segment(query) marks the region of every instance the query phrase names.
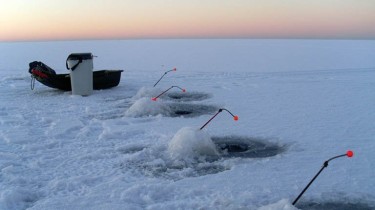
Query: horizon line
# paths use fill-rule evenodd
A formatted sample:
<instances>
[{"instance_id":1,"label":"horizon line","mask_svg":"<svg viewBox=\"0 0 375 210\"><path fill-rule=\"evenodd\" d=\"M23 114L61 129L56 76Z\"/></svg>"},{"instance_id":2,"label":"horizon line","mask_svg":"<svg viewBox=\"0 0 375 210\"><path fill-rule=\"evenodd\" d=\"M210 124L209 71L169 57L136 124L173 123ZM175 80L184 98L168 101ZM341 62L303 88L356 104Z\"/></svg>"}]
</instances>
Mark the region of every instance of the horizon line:
<instances>
[{"instance_id":1,"label":"horizon line","mask_svg":"<svg viewBox=\"0 0 375 210\"><path fill-rule=\"evenodd\" d=\"M375 40L375 37L317 37L302 37L298 36L294 37L276 37L278 36L272 37L207 37L203 36L201 37L126 37L121 37L115 38L117 37L109 38L110 37L102 38L87 38L57 39L30 39L8 40L0 40L0 43L10 43L33 42L59 42L80 41L114 41L137 40L242 40L246 40L244 39L251 40L354 40Z\"/></svg>"}]
</instances>

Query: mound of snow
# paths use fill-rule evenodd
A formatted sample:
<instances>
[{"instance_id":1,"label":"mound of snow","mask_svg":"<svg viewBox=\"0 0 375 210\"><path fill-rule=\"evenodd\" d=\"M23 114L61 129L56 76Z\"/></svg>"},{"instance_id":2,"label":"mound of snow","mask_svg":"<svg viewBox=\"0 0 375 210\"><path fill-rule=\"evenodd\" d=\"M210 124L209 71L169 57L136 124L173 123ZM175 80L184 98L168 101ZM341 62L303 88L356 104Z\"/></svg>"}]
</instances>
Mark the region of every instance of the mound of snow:
<instances>
[{"instance_id":1,"label":"mound of snow","mask_svg":"<svg viewBox=\"0 0 375 210\"><path fill-rule=\"evenodd\" d=\"M219 155L216 146L212 141L208 133L204 131L189 127L184 127L179 130L174 136L170 142L168 146L168 151L172 158L182 160L180 159L186 160L196 158L202 156L215 156Z\"/></svg>"},{"instance_id":2,"label":"mound of snow","mask_svg":"<svg viewBox=\"0 0 375 210\"><path fill-rule=\"evenodd\" d=\"M152 101L151 98L142 98L138 100L125 112L125 116L130 117L136 117L151 116L155 116L160 114L163 115L168 116L170 112L171 112L169 107L165 104L158 101Z\"/></svg>"},{"instance_id":3,"label":"mound of snow","mask_svg":"<svg viewBox=\"0 0 375 210\"><path fill-rule=\"evenodd\" d=\"M37 201L39 197L38 193L36 193L30 190L25 188L25 189L18 187L13 188L15 189L3 190L0 194L0 209L10 209L8 210L17 209L26 209L33 205L33 203Z\"/></svg>"}]
</instances>

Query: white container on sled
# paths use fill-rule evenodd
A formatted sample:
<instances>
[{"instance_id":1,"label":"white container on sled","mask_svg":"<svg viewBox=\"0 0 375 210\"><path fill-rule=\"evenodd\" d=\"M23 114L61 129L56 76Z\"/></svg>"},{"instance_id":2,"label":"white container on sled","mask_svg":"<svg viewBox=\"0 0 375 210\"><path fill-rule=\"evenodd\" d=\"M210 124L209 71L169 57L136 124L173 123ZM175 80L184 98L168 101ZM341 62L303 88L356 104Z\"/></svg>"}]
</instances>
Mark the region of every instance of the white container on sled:
<instances>
[{"instance_id":1,"label":"white container on sled","mask_svg":"<svg viewBox=\"0 0 375 210\"><path fill-rule=\"evenodd\" d=\"M93 55L90 53L74 53L69 55L66 61L66 66L69 71L70 69L70 77L72 90L72 94L74 95L78 95L87 96L93 93Z\"/></svg>"}]
</instances>

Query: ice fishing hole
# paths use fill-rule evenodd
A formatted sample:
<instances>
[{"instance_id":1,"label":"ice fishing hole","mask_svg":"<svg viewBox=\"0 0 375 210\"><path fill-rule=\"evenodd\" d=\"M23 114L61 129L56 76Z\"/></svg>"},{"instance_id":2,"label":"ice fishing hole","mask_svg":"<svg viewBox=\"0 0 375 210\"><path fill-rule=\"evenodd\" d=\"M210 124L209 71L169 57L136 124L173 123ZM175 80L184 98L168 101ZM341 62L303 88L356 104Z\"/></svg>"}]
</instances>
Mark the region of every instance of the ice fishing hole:
<instances>
[{"instance_id":1,"label":"ice fishing hole","mask_svg":"<svg viewBox=\"0 0 375 210\"><path fill-rule=\"evenodd\" d=\"M168 104L170 112L169 115L171 117L181 117L179 116L186 117L196 117L207 114L213 114L219 109L216 107L211 105L193 104L169 103L171 104Z\"/></svg>"},{"instance_id":2,"label":"ice fishing hole","mask_svg":"<svg viewBox=\"0 0 375 210\"><path fill-rule=\"evenodd\" d=\"M210 98L211 96L210 94L198 92L170 92L172 93L168 93L167 96L170 99L176 101L185 101L183 102L190 101L201 101Z\"/></svg>"},{"instance_id":3,"label":"ice fishing hole","mask_svg":"<svg viewBox=\"0 0 375 210\"><path fill-rule=\"evenodd\" d=\"M223 157L232 157L255 158L262 158L271 157L280 154L286 150L286 146L280 145L276 143L273 143L265 139L252 137L238 136L225 136L223 137L211 137L212 141L217 145L219 151Z\"/></svg>"},{"instance_id":4,"label":"ice fishing hole","mask_svg":"<svg viewBox=\"0 0 375 210\"><path fill-rule=\"evenodd\" d=\"M190 111L178 110L174 112L176 113L174 114L179 115L188 115L193 113Z\"/></svg>"},{"instance_id":5,"label":"ice fishing hole","mask_svg":"<svg viewBox=\"0 0 375 210\"><path fill-rule=\"evenodd\" d=\"M303 210L371 210L375 209L375 205L370 206L370 205L363 202L348 202L344 200L342 201L335 201L323 202L313 201L297 203L296 207Z\"/></svg>"}]
</instances>

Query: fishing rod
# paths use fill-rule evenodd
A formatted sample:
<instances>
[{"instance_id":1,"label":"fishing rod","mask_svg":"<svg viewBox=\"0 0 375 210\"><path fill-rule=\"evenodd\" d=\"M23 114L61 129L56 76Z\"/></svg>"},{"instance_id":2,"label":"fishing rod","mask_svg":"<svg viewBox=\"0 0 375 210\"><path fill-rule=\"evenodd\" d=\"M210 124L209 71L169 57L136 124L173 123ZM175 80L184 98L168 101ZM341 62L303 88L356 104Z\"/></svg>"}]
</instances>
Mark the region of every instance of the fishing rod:
<instances>
[{"instance_id":1,"label":"fishing rod","mask_svg":"<svg viewBox=\"0 0 375 210\"><path fill-rule=\"evenodd\" d=\"M345 154L339 155L331 158L325 161L322 167L319 171L308 184L302 191L294 201L292 204L295 205L300 198L310 186L319 175L324 169L324 168L328 167L329 160L330 161L334 159L346 156L350 158L353 157L354 153L352 152L354 151L348 150Z\"/></svg>"},{"instance_id":2,"label":"fishing rod","mask_svg":"<svg viewBox=\"0 0 375 210\"><path fill-rule=\"evenodd\" d=\"M160 78L154 85L153 87L155 87L161 80L164 76L170 72L175 71L177 71L177 69L175 68L172 69L165 72L164 73Z\"/></svg>"},{"instance_id":3,"label":"fishing rod","mask_svg":"<svg viewBox=\"0 0 375 210\"><path fill-rule=\"evenodd\" d=\"M178 86L171 86L171 87L164 91L160 94L157 96L152 98L153 101L155 101L161 96L167 92L171 89L173 88L177 88L181 90L183 91L181 92L186 92L186 90Z\"/></svg>"},{"instance_id":4,"label":"fishing rod","mask_svg":"<svg viewBox=\"0 0 375 210\"><path fill-rule=\"evenodd\" d=\"M236 115L233 115L230 111L224 108L220 108L222 109L219 109L217 113L206 122L200 129L201 130L207 125L220 113L224 110L225 111L227 111L231 116L232 114L233 119L236 121L240 118Z\"/></svg>"}]
</instances>

